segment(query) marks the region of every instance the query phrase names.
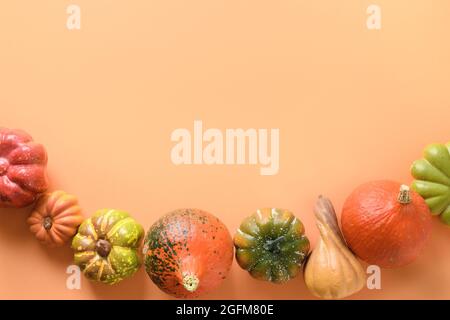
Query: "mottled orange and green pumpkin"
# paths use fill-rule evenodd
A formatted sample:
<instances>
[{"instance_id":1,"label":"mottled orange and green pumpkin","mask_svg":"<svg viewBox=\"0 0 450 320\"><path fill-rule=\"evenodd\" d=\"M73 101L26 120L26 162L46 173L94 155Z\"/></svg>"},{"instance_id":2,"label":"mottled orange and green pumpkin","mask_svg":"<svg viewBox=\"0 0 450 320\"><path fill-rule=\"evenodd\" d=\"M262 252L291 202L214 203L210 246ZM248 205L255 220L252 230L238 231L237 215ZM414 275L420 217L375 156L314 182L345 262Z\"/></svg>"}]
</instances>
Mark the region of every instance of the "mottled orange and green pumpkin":
<instances>
[{"instance_id":1,"label":"mottled orange and green pumpkin","mask_svg":"<svg viewBox=\"0 0 450 320\"><path fill-rule=\"evenodd\" d=\"M141 243L144 233L142 226L129 216L129 214L123 211L111 209L103 209L98 211L90 218L84 221L80 226L77 233L72 242L72 247L75 252L74 257L75 264L79 266L85 276L89 279L95 281L99 281L108 284L114 284L134 274L140 267L141 261L138 249Z\"/></svg>"},{"instance_id":2,"label":"mottled orange and green pumpkin","mask_svg":"<svg viewBox=\"0 0 450 320\"><path fill-rule=\"evenodd\" d=\"M234 243L236 247L236 260L241 267L249 272L252 277L261 280L270 281L276 283L283 283L298 275L301 271L301 267L309 251L310 245L308 238L304 234L304 227L300 220L294 216L291 212L286 210L273 208L267 208L258 210L242 222L234 238Z\"/></svg>"},{"instance_id":3,"label":"mottled orange and green pumpkin","mask_svg":"<svg viewBox=\"0 0 450 320\"><path fill-rule=\"evenodd\" d=\"M214 215L198 209L180 209L167 214L157 221L149 230L146 236L144 248L146 270L153 282L163 291L177 298L195 298L216 288L226 277L233 261L233 245L231 236L225 225Z\"/></svg>"}]
</instances>

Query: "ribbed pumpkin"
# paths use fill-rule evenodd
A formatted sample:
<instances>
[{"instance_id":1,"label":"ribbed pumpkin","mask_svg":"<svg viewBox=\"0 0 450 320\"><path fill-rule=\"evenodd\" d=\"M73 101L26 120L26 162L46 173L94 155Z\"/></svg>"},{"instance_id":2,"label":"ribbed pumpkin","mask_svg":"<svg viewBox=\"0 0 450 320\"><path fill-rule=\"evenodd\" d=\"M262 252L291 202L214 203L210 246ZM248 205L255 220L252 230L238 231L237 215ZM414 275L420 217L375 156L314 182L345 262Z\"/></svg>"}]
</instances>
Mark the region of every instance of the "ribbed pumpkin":
<instances>
[{"instance_id":1,"label":"ribbed pumpkin","mask_svg":"<svg viewBox=\"0 0 450 320\"><path fill-rule=\"evenodd\" d=\"M78 232L72 242L72 247L75 252L74 257L75 264L79 266L82 271L87 278L94 281L99 281L108 284L114 284L134 274L139 268L141 263L138 249L144 234L142 226L129 216L128 212L112 209L103 209L98 211L90 218L84 221L79 228Z\"/></svg>"},{"instance_id":2,"label":"ribbed pumpkin","mask_svg":"<svg viewBox=\"0 0 450 320\"><path fill-rule=\"evenodd\" d=\"M214 215L198 209L178 209L164 216L151 226L146 236L144 248L146 271L154 283L163 291L177 298L194 298L213 290L225 279L231 266L233 258L233 243L229 232L224 224Z\"/></svg>"},{"instance_id":3,"label":"ribbed pumpkin","mask_svg":"<svg viewBox=\"0 0 450 320\"><path fill-rule=\"evenodd\" d=\"M61 246L70 240L76 233L78 226L82 223L83 219L80 206L78 204L78 198L63 191L55 191L47 194L40 197L35 207L27 221L30 227L30 231L34 234L39 241L45 245L52 247L57 246Z\"/></svg>"},{"instance_id":4,"label":"ribbed pumpkin","mask_svg":"<svg viewBox=\"0 0 450 320\"><path fill-rule=\"evenodd\" d=\"M33 141L32 137L27 133L21 130L2 128L0 126L0 207L14 207L18 208L25 207L35 202L40 195L47 190L48 184L46 172L47 158L47 154L44 146Z\"/></svg>"},{"instance_id":5,"label":"ribbed pumpkin","mask_svg":"<svg viewBox=\"0 0 450 320\"><path fill-rule=\"evenodd\" d=\"M292 212L283 209L271 208L266 208L258 210L242 222L234 238L234 243L236 247L236 257L237 261L241 267L249 272L252 277L261 280L270 281L276 283L283 283L295 277L300 273L302 265L309 251L310 245L308 238L304 234L304 227L300 220L295 217Z\"/></svg>"},{"instance_id":6,"label":"ribbed pumpkin","mask_svg":"<svg viewBox=\"0 0 450 320\"><path fill-rule=\"evenodd\" d=\"M433 215L440 215L441 221L450 226L450 142L446 144L433 143L427 146L424 151L424 158L414 162L411 168L411 173L416 180L412 183L412 188L424 198Z\"/></svg>"},{"instance_id":7,"label":"ribbed pumpkin","mask_svg":"<svg viewBox=\"0 0 450 320\"><path fill-rule=\"evenodd\" d=\"M409 264L417 258L424 246L431 230L431 215L427 205L422 197L407 186L393 181L383 180L366 183L356 188L344 203L341 218L342 230L348 245L357 256L368 263L388 268L400 267Z\"/></svg>"}]
</instances>

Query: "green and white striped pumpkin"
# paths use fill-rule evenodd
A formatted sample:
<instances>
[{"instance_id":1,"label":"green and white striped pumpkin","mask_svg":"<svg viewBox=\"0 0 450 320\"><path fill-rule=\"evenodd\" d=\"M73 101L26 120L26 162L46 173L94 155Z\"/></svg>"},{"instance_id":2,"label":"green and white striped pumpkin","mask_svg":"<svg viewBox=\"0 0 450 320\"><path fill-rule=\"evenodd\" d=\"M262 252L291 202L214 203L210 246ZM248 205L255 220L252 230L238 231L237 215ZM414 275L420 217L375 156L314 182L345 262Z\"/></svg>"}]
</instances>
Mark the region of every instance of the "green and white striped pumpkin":
<instances>
[{"instance_id":1,"label":"green and white striped pumpkin","mask_svg":"<svg viewBox=\"0 0 450 320\"><path fill-rule=\"evenodd\" d=\"M127 212L111 209L103 209L98 211L90 218L84 221L80 226L77 233L72 242L72 248L75 252L74 257L75 264L79 266L85 276L89 279L95 281L99 281L108 284L114 284L134 274L140 267L141 261L138 249L144 234L142 226L129 216Z\"/></svg>"}]
</instances>

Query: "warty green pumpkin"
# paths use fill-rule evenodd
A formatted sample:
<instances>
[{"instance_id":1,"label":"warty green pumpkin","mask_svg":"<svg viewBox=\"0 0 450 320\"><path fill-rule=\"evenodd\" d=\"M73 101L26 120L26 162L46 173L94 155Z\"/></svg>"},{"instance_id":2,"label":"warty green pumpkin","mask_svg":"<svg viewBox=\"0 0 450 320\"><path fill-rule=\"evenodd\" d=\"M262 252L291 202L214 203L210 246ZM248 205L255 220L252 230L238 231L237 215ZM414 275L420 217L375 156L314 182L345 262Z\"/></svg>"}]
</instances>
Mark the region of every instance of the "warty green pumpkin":
<instances>
[{"instance_id":1,"label":"warty green pumpkin","mask_svg":"<svg viewBox=\"0 0 450 320\"><path fill-rule=\"evenodd\" d=\"M114 284L134 274L139 268L141 264L141 259L138 249L144 234L142 226L138 223L126 212L113 209L103 209L98 211L90 218L84 221L80 226L77 233L72 242L72 248L75 252L74 257L75 264L79 266L83 273L88 279L108 284Z\"/></svg>"},{"instance_id":2,"label":"warty green pumpkin","mask_svg":"<svg viewBox=\"0 0 450 320\"><path fill-rule=\"evenodd\" d=\"M424 198L433 215L440 215L441 221L450 226L450 142L445 145L436 143L428 145L424 151L424 158L416 161L412 164L411 173L416 180L412 183L412 188Z\"/></svg>"},{"instance_id":3,"label":"warty green pumpkin","mask_svg":"<svg viewBox=\"0 0 450 320\"><path fill-rule=\"evenodd\" d=\"M310 249L310 244L308 238L304 235L305 230L301 221L293 215L293 213L287 210L274 208L267 208L258 210L242 222L234 238L234 242L236 249L236 259L240 267L248 271L253 278L278 283L283 283L298 275L301 271L301 267Z\"/></svg>"}]
</instances>

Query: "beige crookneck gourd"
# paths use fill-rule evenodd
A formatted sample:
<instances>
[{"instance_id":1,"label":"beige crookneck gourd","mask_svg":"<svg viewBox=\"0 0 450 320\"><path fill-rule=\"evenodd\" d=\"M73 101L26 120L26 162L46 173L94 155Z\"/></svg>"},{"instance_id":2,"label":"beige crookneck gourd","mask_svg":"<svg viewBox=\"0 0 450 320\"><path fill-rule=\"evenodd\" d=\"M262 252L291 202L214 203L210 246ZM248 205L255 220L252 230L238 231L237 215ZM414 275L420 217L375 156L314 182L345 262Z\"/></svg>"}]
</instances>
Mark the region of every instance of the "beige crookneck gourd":
<instances>
[{"instance_id":1,"label":"beige crookneck gourd","mask_svg":"<svg viewBox=\"0 0 450 320\"><path fill-rule=\"evenodd\" d=\"M315 296L326 299L338 299L347 297L361 290L365 283L365 273L360 263L347 247L339 228L334 208L330 200L324 197L320 196L315 206L314 210L317 226L320 232L320 238L316 247L309 258L305 268L304 275L305 281L308 288Z\"/></svg>"}]
</instances>

